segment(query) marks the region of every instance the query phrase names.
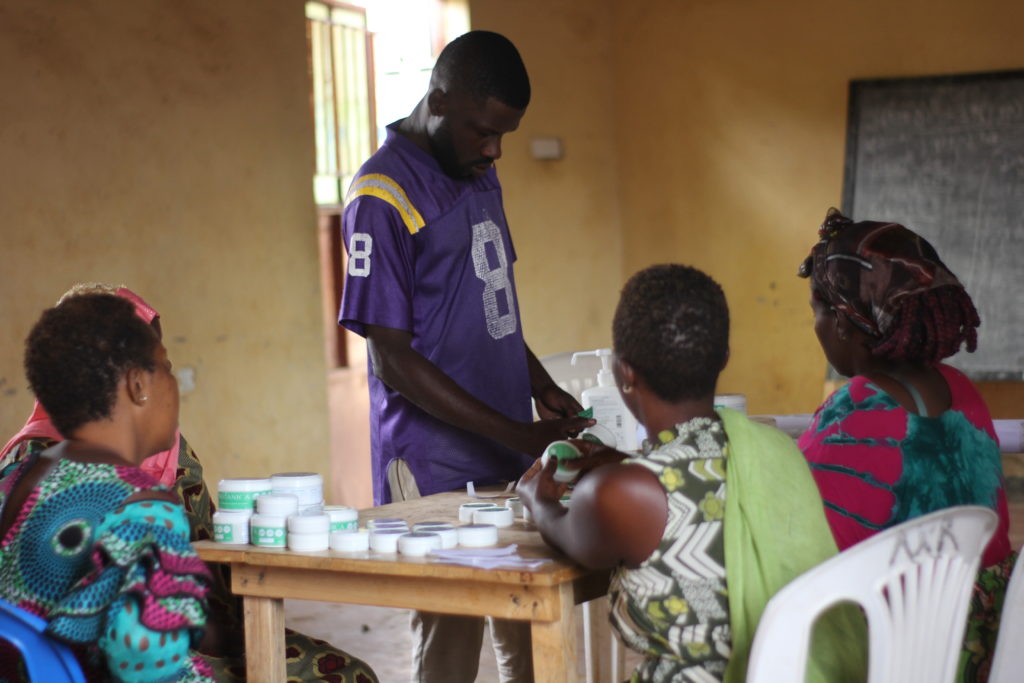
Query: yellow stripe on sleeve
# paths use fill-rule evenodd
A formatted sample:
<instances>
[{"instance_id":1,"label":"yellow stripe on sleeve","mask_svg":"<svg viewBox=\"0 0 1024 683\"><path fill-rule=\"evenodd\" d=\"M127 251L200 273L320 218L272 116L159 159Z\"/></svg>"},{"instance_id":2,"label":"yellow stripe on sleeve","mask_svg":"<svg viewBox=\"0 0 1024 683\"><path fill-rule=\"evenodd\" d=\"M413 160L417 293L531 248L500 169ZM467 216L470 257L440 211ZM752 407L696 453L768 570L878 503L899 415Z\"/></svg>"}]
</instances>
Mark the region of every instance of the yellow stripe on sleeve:
<instances>
[{"instance_id":1,"label":"yellow stripe on sleeve","mask_svg":"<svg viewBox=\"0 0 1024 683\"><path fill-rule=\"evenodd\" d=\"M410 201L403 189L391 178L385 175L373 173L358 177L351 187L346 200L351 201L360 196L371 196L383 200L395 208L399 213L410 234L416 234L425 224L423 218Z\"/></svg>"}]
</instances>

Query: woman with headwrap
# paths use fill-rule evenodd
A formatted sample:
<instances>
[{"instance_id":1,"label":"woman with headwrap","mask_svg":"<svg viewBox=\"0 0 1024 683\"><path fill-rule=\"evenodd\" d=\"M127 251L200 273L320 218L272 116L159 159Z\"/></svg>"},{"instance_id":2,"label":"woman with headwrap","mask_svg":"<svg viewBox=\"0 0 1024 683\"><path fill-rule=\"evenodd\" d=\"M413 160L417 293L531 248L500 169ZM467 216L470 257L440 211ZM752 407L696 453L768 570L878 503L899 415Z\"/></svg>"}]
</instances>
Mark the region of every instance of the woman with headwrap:
<instances>
[{"instance_id":1,"label":"woman with headwrap","mask_svg":"<svg viewBox=\"0 0 1024 683\"><path fill-rule=\"evenodd\" d=\"M175 492L183 504L189 527L191 541L213 539L212 516L215 510L203 478L203 469L199 459L180 431L176 428L172 448L146 457L138 467L159 483ZM207 636L198 649L218 681L245 681L245 667L242 659L243 637L240 600L229 591L230 582L227 565L212 565L212 582L207 598L211 606L206 628ZM287 671L290 680L373 683L377 677L366 663L329 644L287 628L285 645L288 652ZM42 452L64 439L43 407L37 400L32 413L21 430L10 439L0 452L0 477L11 467ZM75 285L58 300L58 307L70 298L86 294L113 294L132 303L137 317L153 327L159 339L163 337L159 313L131 289L99 283L81 283Z\"/></svg>"},{"instance_id":2,"label":"woman with headwrap","mask_svg":"<svg viewBox=\"0 0 1024 683\"><path fill-rule=\"evenodd\" d=\"M935 510L966 504L989 506L999 514L999 527L984 553L961 660L961 681L986 680L1003 596L1014 558L1008 538L1009 521L1001 459L992 421L984 401L964 374L941 362L966 345L968 352L976 349L979 317L968 293L926 240L898 223L854 222L832 208L819 230L819 241L800 267L799 276L809 278L816 333L828 361L840 374L852 378L819 407L810 426L797 442L808 461L826 506L826 515L840 550L887 528Z\"/></svg>"}]
</instances>

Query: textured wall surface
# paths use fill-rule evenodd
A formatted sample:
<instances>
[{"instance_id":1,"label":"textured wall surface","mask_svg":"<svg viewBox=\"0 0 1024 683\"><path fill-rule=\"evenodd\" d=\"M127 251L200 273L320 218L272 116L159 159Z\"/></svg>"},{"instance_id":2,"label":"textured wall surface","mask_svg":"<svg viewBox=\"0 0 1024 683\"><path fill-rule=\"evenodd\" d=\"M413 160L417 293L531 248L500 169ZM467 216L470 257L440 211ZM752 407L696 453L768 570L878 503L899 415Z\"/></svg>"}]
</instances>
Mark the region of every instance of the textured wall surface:
<instances>
[{"instance_id":1,"label":"textured wall surface","mask_svg":"<svg viewBox=\"0 0 1024 683\"><path fill-rule=\"evenodd\" d=\"M314 205L311 192L312 152L303 6L298 0L138 1L87 0L79 2L1 0L0 5L0 235L4 255L0 305L0 430L6 435L18 428L32 406L21 365L22 340L39 313L76 281L103 281L131 286L162 313L166 344L173 364L195 369L196 390L182 397L181 427L205 463L208 482L214 486L219 478L300 469L328 472L326 392Z\"/></svg>"}]
</instances>

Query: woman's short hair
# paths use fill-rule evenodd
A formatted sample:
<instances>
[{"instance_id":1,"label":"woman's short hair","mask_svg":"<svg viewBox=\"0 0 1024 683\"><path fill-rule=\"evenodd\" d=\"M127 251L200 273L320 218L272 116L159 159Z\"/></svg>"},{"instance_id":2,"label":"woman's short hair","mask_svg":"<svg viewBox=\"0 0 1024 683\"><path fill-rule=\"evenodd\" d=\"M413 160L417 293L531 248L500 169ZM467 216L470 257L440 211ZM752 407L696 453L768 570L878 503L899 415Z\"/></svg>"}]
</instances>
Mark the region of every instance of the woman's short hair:
<instances>
[{"instance_id":1,"label":"woman's short hair","mask_svg":"<svg viewBox=\"0 0 1024 683\"><path fill-rule=\"evenodd\" d=\"M613 322L613 341L616 354L631 365L644 379L658 397L668 402L701 398L713 395L718 377L728 356L729 314L723 289L711 278L696 268L675 264L652 266L632 275L622 291Z\"/></svg>"},{"instance_id":2,"label":"woman's short hair","mask_svg":"<svg viewBox=\"0 0 1024 683\"><path fill-rule=\"evenodd\" d=\"M60 433L67 438L85 423L110 417L117 395L118 383L130 368L139 368L151 372L155 370L154 355L159 341L153 328L138 317L131 302L113 295L96 293L76 295L45 311L27 336L24 364L30 387Z\"/></svg>"},{"instance_id":3,"label":"woman's short hair","mask_svg":"<svg viewBox=\"0 0 1024 683\"><path fill-rule=\"evenodd\" d=\"M980 319L972 300L961 283L942 261L933 246L921 236L897 223L872 221L855 222L832 208L819 229L819 240L801 266L798 275L811 278L814 296L843 314L872 338L871 352L879 358L933 364L957 353L964 344L969 352L975 350Z\"/></svg>"}]
</instances>

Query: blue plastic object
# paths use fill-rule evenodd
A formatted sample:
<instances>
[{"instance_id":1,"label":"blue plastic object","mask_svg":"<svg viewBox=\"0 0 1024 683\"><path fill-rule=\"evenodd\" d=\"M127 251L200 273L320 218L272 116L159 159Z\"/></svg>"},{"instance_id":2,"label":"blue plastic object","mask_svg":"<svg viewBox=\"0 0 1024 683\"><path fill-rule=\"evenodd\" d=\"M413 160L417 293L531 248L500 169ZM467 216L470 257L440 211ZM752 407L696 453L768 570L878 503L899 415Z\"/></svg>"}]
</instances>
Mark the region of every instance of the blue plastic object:
<instances>
[{"instance_id":1,"label":"blue plastic object","mask_svg":"<svg viewBox=\"0 0 1024 683\"><path fill-rule=\"evenodd\" d=\"M31 681L42 683L86 683L79 663L69 648L45 634L47 621L0 599L0 638L11 643L20 651Z\"/></svg>"}]
</instances>

